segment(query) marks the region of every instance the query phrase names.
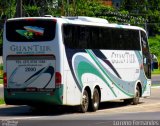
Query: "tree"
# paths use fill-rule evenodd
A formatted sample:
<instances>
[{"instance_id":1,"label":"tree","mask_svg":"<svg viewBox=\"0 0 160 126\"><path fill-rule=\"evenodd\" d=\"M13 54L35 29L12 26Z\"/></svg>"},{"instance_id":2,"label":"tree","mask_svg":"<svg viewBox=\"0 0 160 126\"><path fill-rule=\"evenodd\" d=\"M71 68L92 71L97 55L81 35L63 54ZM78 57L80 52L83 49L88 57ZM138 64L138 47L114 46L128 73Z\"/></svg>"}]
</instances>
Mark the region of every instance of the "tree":
<instances>
[{"instance_id":1,"label":"tree","mask_svg":"<svg viewBox=\"0 0 160 126\"><path fill-rule=\"evenodd\" d=\"M78 16L96 16L96 14L100 12L102 7L103 8L104 8L102 4L97 0L74 0L70 1L68 0L63 0L64 8L64 13L65 11L64 15L76 16L80 15Z\"/></svg>"},{"instance_id":2,"label":"tree","mask_svg":"<svg viewBox=\"0 0 160 126\"><path fill-rule=\"evenodd\" d=\"M149 35L154 35L160 32L160 15L159 17L160 13L160 0L124 0L122 6L122 8L120 8L128 11L130 15L134 16L135 15L140 16L146 20L147 21L143 22L147 24L147 28Z\"/></svg>"},{"instance_id":3,"label":"tree","mask_svg":"<svg viewBox=\"0 0 160 126\"><path fill-rule=\"evenodd\" d=\"M152 36L160 32L160 15L159 17L160 13L160 0L148 0L148 8L147 6L148 14L148 24L149 22L148 26L149 30L149 35L153 35Z\"/></svg>"},{"instance_id":4,"label":"tree","mask_svg":"<svg viewBox=\"0 0 160 126\"><path fill-rule=\"evenodd\" d=\"M160 35L156 35L155 37L151 37L149 38L149 42L150 52L158 57L159 62L160 60Z\"/></svg>"},{"instance_id":5,"label":"tree","mask_svg":"<svg viewBox=\"0 0 160 126\"><path fill-rule=\"evenodd\" d=\"M123 0L121 9L127 10L130 14L131 13L141 15L147 12L146 11L147 0Z\"/></svg>"},{"instance_id":6,"label":"tree","mask_svg":"<svg viewBox=\"0 0 160 126\"><path fill-rule=\"evenodd\" d=\"M15 10L16 6L16 1L14 0L0 0L0 13L1 17L3 15L5 15L9 18L13 17L15 15L16 9Z\"/></svg>"},{"instance_id":7,"label":"tree","mask_svg":"<svg viewBox=\"0 0 160 126\"><path fill-rule=\"evenodd\" d=\"M23 0L24 10L24 16L38 16L51 15L55 16L60 15L60 7L58 7L58 3L62 1L58 0Z\"/></svg>"}]
</instances>

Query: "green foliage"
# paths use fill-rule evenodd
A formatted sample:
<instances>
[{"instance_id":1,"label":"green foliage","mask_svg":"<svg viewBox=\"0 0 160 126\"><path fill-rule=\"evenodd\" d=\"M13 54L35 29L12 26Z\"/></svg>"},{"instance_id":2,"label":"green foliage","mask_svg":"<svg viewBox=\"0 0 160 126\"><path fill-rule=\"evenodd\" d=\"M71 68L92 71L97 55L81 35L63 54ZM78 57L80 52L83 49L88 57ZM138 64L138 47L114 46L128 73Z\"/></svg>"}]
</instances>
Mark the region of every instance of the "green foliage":
<instances>
[{"instance_id":1,"label":"green foliage","mask_svg":"<svg viewBox=\"0 0 160 126\"><path fill-rule=\"evenodd\" d=\"M156 55L157 56L159 61L160 61L160 35L156 35L155 37L149 37L149 43L150 51L151 53Z\"/></svg>"},{"instance_id":2,"label":"green foliage","mask_svg":"<svg viewBox=\"0 0 160 126\"><path fill-rule=\"evenodd\" d=\"M58 0L58 3L57 0L46 0L48 1L40 0L23 0L24 10L23 15L26 16L42 16L47 15L60 16L61 14L62 1Z\"/></svg>"},{"instance_id":3,"label":"green foliage","mask_svg":"<svg viewBox=\"0 0 160 126\"><path fill-rule=\"evenodd\" d=\"M4 65L0 64L0 79L4 78L3 77L3 66Z\"/></svg>"},{"instance_id":4,"label":"green foliage","mask_svg":"<svg viewBox=\"0 0 160 126\"><path fill-rule=\"evenodd\" d=\"M155 69L152 71L152 75L159 74L160 74L160 69Z\"/></svg>"},{"instance_id":5,"label":"green foliage","mask_svg":"<svg viewBox=\"0 0 160 126\"><path fill-rule=\"evenodd\" d=\"M69 4L67 4L67 0L65 0L63 1L64 9L63 7L64 13L64 15L77 16L77 15L82 16L99 17L107 19L110 23L119 23L124 24L122 23L129 24L136 24L138 25L144 23L144 21L141 16L135 17L129 15L129 12L127 10L123 10L117 11L114 7L103 5L100 1L96 0L87 0L89 1L83 0L78 0L73 2Z\"/></svg>"},{"instance_id":6,"label":"green foliage","mask_svg":"<svg viewBox=\"0 0 160 126\"><path fill-rule=\"evenodd\" d=\"M15 16L16 8L16 0L0 0L0 16L5 15L9 18L14 17Z\"/></svg>"},{"instance_id":7,"label":"green foliage","mask_svg":"<svg viewBox=\"0 0 160 126\"><path fill-rule=\"evenodd\" d=\"M4 84L3 83L3 79L0 79L0 85Z\"/></svg>"},{"instance_id":8,"label":"green foliage","mask_svg":"<svg viewBox=\"0 0 160 126\"><path fill-rule=\"evenodd\" d=\"M0 104L5 104L5 103L4 99L0 98Z\"/></svg>"},{"instance_id":9,"label":"green foliage","mask_svg":"<svg viewBox=\"0 0 160 126\"><path fill-rule=\"evenodd\" d=\"M146 13L146 11L147 1L145 0L123 0L121 8L123 10L128 10L129 13L136 13L134 14L144 13L142 14Z\"/></svg>"},{"instance_id":10,"label":"green foliage","mask_svg":"<svg viewBox=\"0 0 160 126\"><path fill-rule=\"evenodd\" d=\"M0 47L2 45L2 41L3 31L1 28L0 33Z\"/></svg>"},{"instance_id":11,"label":"green foliage","mask_svg":"<svg viewBox=\"0 0 160 126\"><path fill-rule=\"evenodd\" d=\"M77 0L73 2L68 5L67 2L67 0L65 0L63 1L64 7L64 15L77 16L77 15L82 16L92 16L90 17L94 16L101 15L103 11L107 11L111 10L110 11L114 9L111 7L107 7L100 3L99 1L95 0Z\"/></svg>"},{"instance_id":12,"label":"green foliage","mask_svg":"<svg viewBox=\"0 0 160 126\"><path fill-rule=\"evenodd\" d=\"M160 18L159 14L160 16L160 11L158 10L149 10L148 13L148 22L149 20L148 28L150 32L150 35L154 35L159 32L160 32L160 27L159 20L160 22Z\"/></svg>"},{"instance_id":13,"label":"green foliage","mask_svg":"<svg viewBox=\"0 0 160 126\"><path fill-rule=\"evenodd\" d=\"M35 6L31 5L26 6L25 4L25 10L26 14L24 15L31 16L39 16L38 12L40 11L40 7Z\"/></svg>"},{"instance_id":14,"label":"green foliage","mask_svg":"<svg viewBox=\"0 0 160 126\"><path fill-rule=\"evenodd\" d=\"M154 35L158 33L159 31L160 33L160 23L159 25L160 19L160 0L123 0L123 1L122 5L121 10L128 10L129 14L133 16L137 16L142 18L146 20L146 21L142 23L146 23L145 22L147 23L147 27L149 35Z\"/></svg>"},{"instance_id":15,"label":"green foliage","mask_svg":"<svg viewBox=\"0 0 160 126\"><path fill-rule=\"evenodd\" d=\"M58 0L58 4L56 1L57 0L46 0L48 1L40 0L22 0L23 4L23 16L42 16L46 14L57 16L81 16L101 17L106 19L110 22L119 23L125 23L134 24L138 22L139 22L132 17L128 16L129 12L128 10L121 9L121 10L117 12L118 11L114 8L109 6L104 6L100 0ZM9 17L13 17L15 16L16 6L16 0L9 0L3 1L5 0L0 0L3 3L0 3L0 5L3 9L4 10L3 13L4 13ZM69 3L67 2L70 1ZM142 17L137 17L140 18ZM144 0L140 0L142 1Z\"/></svg>"}]
</instances>

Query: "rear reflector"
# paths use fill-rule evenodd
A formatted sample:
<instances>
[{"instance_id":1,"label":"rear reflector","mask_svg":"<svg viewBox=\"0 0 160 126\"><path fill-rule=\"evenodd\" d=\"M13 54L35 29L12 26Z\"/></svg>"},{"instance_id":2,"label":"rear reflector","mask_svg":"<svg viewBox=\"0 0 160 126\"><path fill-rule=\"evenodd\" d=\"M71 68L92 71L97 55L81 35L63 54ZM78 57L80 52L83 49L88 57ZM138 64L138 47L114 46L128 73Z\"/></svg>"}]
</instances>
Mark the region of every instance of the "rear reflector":
<instances>
[{"instance_id":1,"label":"rear reflector","mask_svg":"<svg viewBox=\"0 0 160 126\"><path fill-rule=\"evenodd\" d=\"M4 72L3 77L4 86L6 89L7 85L7 74L5 73Z\"/></svg>"},{"instance_id":2,"label":"rear reflector","mask_svg":"<svg viewBox=\"0 0 160 126\"><path fill-rule=\"evenodd\" d=\"M61 87L62 82L62 78L61 73L57 72L55 74L55 87L57 88Z\"/></svg>"}]
</instances>

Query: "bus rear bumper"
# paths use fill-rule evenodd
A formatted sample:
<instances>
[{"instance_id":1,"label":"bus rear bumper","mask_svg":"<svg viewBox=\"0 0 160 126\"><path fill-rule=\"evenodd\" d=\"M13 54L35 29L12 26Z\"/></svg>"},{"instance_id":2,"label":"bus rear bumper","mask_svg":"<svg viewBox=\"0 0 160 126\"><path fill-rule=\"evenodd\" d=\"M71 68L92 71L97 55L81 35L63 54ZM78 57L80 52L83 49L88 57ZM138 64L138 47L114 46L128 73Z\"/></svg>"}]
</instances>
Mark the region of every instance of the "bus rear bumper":
<instances>
[{"instance_id":1,"label":"bus rear bumper","mask_svg":"<svg viewBox=\"0 0 160 126\"><path fill-rule=\"evenodd\" d=\"M4 89L4 99L6 103L6 104L11 105L31 105L31 106L43 104L48 105L62 105L63 103L63 89L62 87L60 88L55 89L51 92L35 92L19 91L13 91L9 89Z\"/></svg>"}]
</instances>

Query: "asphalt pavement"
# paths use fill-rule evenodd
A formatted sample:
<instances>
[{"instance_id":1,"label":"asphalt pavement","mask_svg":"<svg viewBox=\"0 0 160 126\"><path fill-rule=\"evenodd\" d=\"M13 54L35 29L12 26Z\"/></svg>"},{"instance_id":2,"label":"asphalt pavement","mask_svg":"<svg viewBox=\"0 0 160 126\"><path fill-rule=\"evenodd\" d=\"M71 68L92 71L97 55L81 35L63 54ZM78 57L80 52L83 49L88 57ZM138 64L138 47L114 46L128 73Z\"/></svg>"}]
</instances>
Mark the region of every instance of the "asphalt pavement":
<instances>
[{"instance_id":1,"label":"asphalt pavement","mask_svg":"<svg viewBox=\"0 0 160 126\"><path fill-rule=\"evenodd\" d=\"M160 84L160 75L158 74L156 75L152 75L152 84Z\"/></svg>"}]
</instances>

